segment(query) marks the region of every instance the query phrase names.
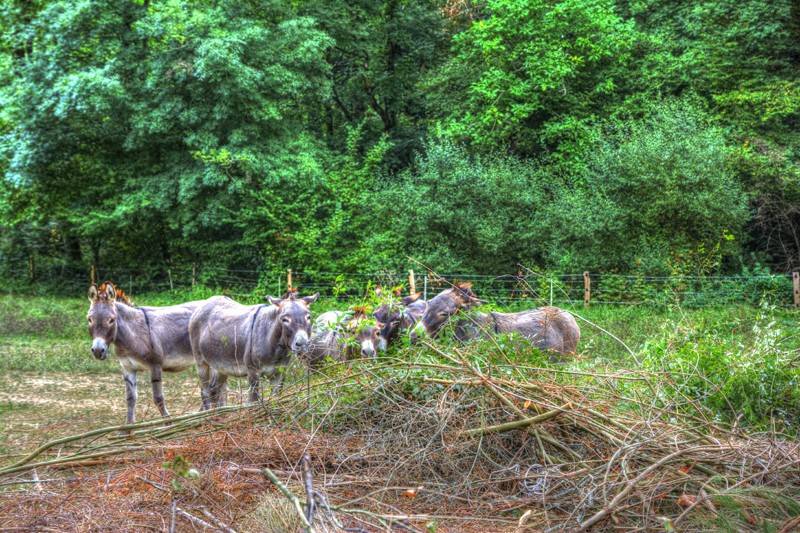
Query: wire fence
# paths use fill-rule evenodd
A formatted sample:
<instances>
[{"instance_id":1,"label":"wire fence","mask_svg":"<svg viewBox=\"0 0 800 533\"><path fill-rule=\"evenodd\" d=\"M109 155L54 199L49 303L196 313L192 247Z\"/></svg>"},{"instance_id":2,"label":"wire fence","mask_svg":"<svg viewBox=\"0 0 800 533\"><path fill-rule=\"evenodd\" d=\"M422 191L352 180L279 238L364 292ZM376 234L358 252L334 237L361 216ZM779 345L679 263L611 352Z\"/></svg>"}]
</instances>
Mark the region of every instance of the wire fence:
<instances>
[{"instance_id":1,"label":"wire fence","mask_svg":"<svg viewBox=\"0 0 800 533\"><path fill-rule=\"evenodd\" d=\"M763 303L781 307L797 306L800 301L800 277L796 274L735 275L731 276L653 276L594 273L560 274L527 270L509 274L492 275L468 273L435 274L430 272L409 272L384 271L369 273L343 273L339 272L204 268L189 265L171 268L158 272L147 272L135 267L93 267L87 271L69 271L0 281L0 291L8 293L33 293L42 292L72 295L84 294L91 280L112 281L130 295L149 293L187 291L199 288L243 299L251 299L283 294L290 286L304 293L318 292L324 297L345 300L364 298L377 286L400 289L405 294L415 289L427 299L456 282L471 281L474 291L482 300L503 306L552 304L564 306L579 305L677 305L696 307L738 304L759 305Z\"/></svg>"}]
</instances>

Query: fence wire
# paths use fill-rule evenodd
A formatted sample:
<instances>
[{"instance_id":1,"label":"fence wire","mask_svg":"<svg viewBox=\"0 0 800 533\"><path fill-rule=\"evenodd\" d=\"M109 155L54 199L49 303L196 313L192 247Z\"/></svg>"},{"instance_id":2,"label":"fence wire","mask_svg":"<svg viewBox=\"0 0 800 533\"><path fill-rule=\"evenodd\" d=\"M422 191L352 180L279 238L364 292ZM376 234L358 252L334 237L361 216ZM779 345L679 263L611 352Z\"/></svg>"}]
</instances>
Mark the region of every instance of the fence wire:
<instances>
[{"instance_id":1,"label":"fence wire","mask_svg":"<svg viewBox=\"0 0 800 533\"><path fill-rule=\"evenodd\" d=\"M482 300L505 307L548 304L565 306L582 305L588 297L589 304L638 305L679 305L693 307L736 304L767 305L786 307L794 305L793 283L791 274L711 276L680 275L676 276L655 276L588 273L588 285L584 274L558 274L527 271L513 274L492 275L468 273L455 273L439 275L424 272L414 275L415 288L427 299L456 282L471 281L474 291ZM303 293L319 292L323 297L349 301L364 298L378 286L409 292L412 281L408 272L384 271L368 273L351 273L316 271L292 271L290 276L286 270L220 269L181 266L154 273L146 273L134 267L99 267L91 271L64 271L32 276L24 274L15 279L0 282L0 290L7 293L35 293L40 292L79 295L85 292L92 277L98 282L110 280L131 295L172 291L187 291L200 288L242 299L251 300L285 293L289 283Z\"/></svg>"}]
</instances>

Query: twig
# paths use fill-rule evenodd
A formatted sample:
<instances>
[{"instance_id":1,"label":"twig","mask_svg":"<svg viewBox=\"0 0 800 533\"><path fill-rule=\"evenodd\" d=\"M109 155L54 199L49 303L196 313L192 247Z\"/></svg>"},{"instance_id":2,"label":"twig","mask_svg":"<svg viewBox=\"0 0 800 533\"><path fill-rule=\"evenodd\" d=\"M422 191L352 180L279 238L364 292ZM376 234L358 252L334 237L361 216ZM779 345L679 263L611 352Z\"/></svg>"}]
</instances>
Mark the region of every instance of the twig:
<instances>
[{"instance_id":1,"label":"twig","mask_svg":"<svg viewBox=\"0 0 800 533\"><path fill-rule=\"evenodd\" d=\"M171 504L170 513L170 520L169 533L175 533L176 527L176 516L177 502L173 499Z\"/></svg>"},{"instance_id":2,"label":"twig","mask_svg":"<svg viewBox=\"0 0 800 533\"><path fill-rule=\"evenodd\" d=\"M198 418L204 418L224 412L241 409L243 408L239 406L228 406L206 411L179 416L166 419L160 419L143 422L135 424L128 424L109 426L76 435L72 435L47 442L22 459L0 470L0 475L3 475L19 471L19 467L25 465L46 451L56 446L100 435L111 433L117 431L127 431L161 425L170 425L176 422Z\"/></svg>"},{"instance_id":3,"label":"twig","mask_svg":"<svg viewBox=\"0 0 800 533\"><path fill-rule=\"evenodd\" d=\"M707 493L699 495L692 504L687 507L673 522L673 525L677 525L698 505L704 502L714 496L722 495L743 485L757 477L764 475L769 472L760 471L743 479L726 489L721 491L715 491L710 495ZM787 469L800 463L800 460L796 460L788 464L782 465L780 469Z\"/></svg>"},{"instance_id":4,"label":"twig","mask_svg":"<svg viewBox=\"0 0 800 533\"><path fill-rule=\"evenodd\" d=\"M313 519L315 508L313 492L313 484L312 473L310 463L310 458L308 453L304 453L302 460L303 476L307 499L306 502L306 517L309 524L313 524Z\"/></svg>"},{"instance_id":5,"label":"twig","mask_svg":"<svg viewBox=\"0 0 800 533\"><path fill-rule=\"evenodd\" d=\"M307 533L313 533L314 531L304 512L300 501L273 472L273 471L268 468L264 468L262 472L289 500L293 505L298 514L299 515Z\"/></svg>"},{"instance_id":6,"label":"twig","mask_svg":"<svg viewBox=\"0 0 800 533\"><path fill-rule=\"evenodd\" d=\"M217 528L226 533L237 533L236 531L213 515L208 509L207 507L203 506L200 509L200 510L206 518L207 518L217 526Z\"/></svg>"},{"instance_id":7,"label":"twig","mask_svg":"<svg viewBox=\"0 0 800 533\"><path fill-rule=\"evenodd\" d=\"M46 461L22 465L15 467L10 467L0 471L0 476L28 470L39 467L57 465L62 465L75 462L79 463L86 459L91 459L99 457L104 457L143 449L142 445L141 446L131 447L109 450L95 453L76 456L67 456Z\"/></svg>"},{"instance_id":8,"label":"twig","mask_svg":"<svg viewBox=\"0 0 800 533\"><path fill-rule=\"evenodd\" d=\"M187 519L191 522L201 527L211 529L213 530L218 528L211 524L185 511L176 505L175 506L175 510L178 515L183 517Z\"/></svg>"},{"instance_id":9,"label":"twig","mask_svg":"<svg viewBox=\"0 0 800 533\"><path fill-rule=\"evenodd\" d=\"M527 427L533 424L540 423L555 417L562 412L566 406L555 409L533 417L521 419L510 422L467 430L462 432L463 435L471 437L484 435L486 434L503 432Z\"/></svg>"},{"instance_id":10,"label":"twig","mask_svg":"<svg viewBox=\"0 0 800 533\"><path fill-rule=\"evenodd\" d=\"M718 448L711 446L701 446L690 448L684 448L663 457L658 461L652 464L632 480L628 482L624 488L602 509L590 518L582 523L577 531L585 531L608 516L635 487L640 481L658 468L672 460L680 456L688 453L712 449L713 450Z\"/></svg>"}]
</instances>

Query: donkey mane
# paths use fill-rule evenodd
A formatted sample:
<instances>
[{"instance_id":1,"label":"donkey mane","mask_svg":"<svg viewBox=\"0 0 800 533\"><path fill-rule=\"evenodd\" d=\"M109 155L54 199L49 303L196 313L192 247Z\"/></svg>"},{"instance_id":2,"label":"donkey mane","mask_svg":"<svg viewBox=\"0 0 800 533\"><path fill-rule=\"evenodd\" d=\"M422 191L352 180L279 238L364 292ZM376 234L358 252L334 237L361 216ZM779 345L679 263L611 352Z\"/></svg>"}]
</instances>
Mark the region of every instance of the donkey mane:
<instances>
[{"instance_id":1,"label":"donkey mane","mask_svg":"<svg viewBox=\"0 0 800 533\"><path fill-rule=\"evenodd\" d=\"M298 289L296 288L290 288L283 294L281 298L283 299L296 300L297 298L298 293Z\"/></svg>"},{"instance_id":2,"label":"donkey mane","mask_svg":"<svg viewBox=\"0 0 800 533\"><path fill-rule=\"evenodd\" d=\"M134 306L128 295L124 293L123 289L116 287L111 281L106 281L99 286L97 290L100 297L104 299L107 292L108 287L110 287L114 290L115 294L116 300L130 307Z\"/></svg>"},{"instance_id":3,"label":"donkey mane","mask_svg":"<svg viewBox=\"0 0 800 533\"><path fill-rule=\"evenodd\" d=\"M363 318L367 316L369 309L367 305L358 305L351 308L353 314L353 318Z\"/></svg>"}]
</instances>

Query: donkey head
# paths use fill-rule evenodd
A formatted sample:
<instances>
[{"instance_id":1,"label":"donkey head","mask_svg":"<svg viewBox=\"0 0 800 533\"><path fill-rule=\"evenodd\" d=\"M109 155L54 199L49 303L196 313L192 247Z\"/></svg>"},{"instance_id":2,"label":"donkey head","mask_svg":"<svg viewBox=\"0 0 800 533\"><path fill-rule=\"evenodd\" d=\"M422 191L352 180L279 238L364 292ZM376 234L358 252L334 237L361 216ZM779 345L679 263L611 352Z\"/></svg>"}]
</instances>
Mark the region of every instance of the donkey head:
<instances>
[{"instance_id":1,"label":"donkey head","mask_svg":"<svg viewBox=\"0 0 800 533\"><path fill-rule=\"evenodd\" d=\"M380 345L382 339L381 334L384 324L379 321L373 320L367 317L365 308L357 306L354 310L355 314L346 326L355 342L353 343L360 347L360 355L363 357L368 357L372 358L376 356L376 350Z\"/></svg>"},{"instance_id":2,"label":"donkey head","mask_svg":"<svg viewBox=\"0 0 800 533\"><path fill-rule=\"evenodd\" d=\"M414 325L414 318L407 312L406 308L415 302L419 300L421 293L417 292L415 294L402 298L399 305L395 302L386 303L377 308L373 315L379 322L383 323L378 348L381 350L386 350L387 346L398 334L401 329L408 329Z\"/></svg>"},{"instance_id":3,"label":"donkey head","mask_svg":"<svg viewBox=\"0 0 800 533\"><path fill-rule=\"evenodd\" d=\"M280 330L280 344L287 346L294 352L304 351L308 348L311 330L310 311L310 305L319 298L319 293L301 298L297 296L296 292L291 292L284 298L276 298L268 295L267 300L278 308L278 326Z\"/></svg>"},{"instance_id":4,"label":"donkey head","mask_svg":"<svg viewBox=\"0 0 800 533\"><path fill-rule=\"evenodd\" d=\"M462 309L467 309L474 305L480 304L480 300L476 297L472 290L472 284L467 282L455 284L452 288L443 291L428 302L427 308L422 318L422 323L428 335L435 337L443 325L454 315Z\"/></svg>"},{"instance_id":5,"label":"donkey head","mask_svg":"<svg viewBox=\"0 0 800 533\"><path fill-rule=\"evenodd\" d=\"M115 304L117 297L117 291L111 282L104 282L99 288L93 285L89 288L88 296L90 303L87 319L90 334L93 340L91 350L94 357L100 360L105 360L108 355L108 346L115 341L117 334L117 312Z\"/></svg>"}]
</instances>

